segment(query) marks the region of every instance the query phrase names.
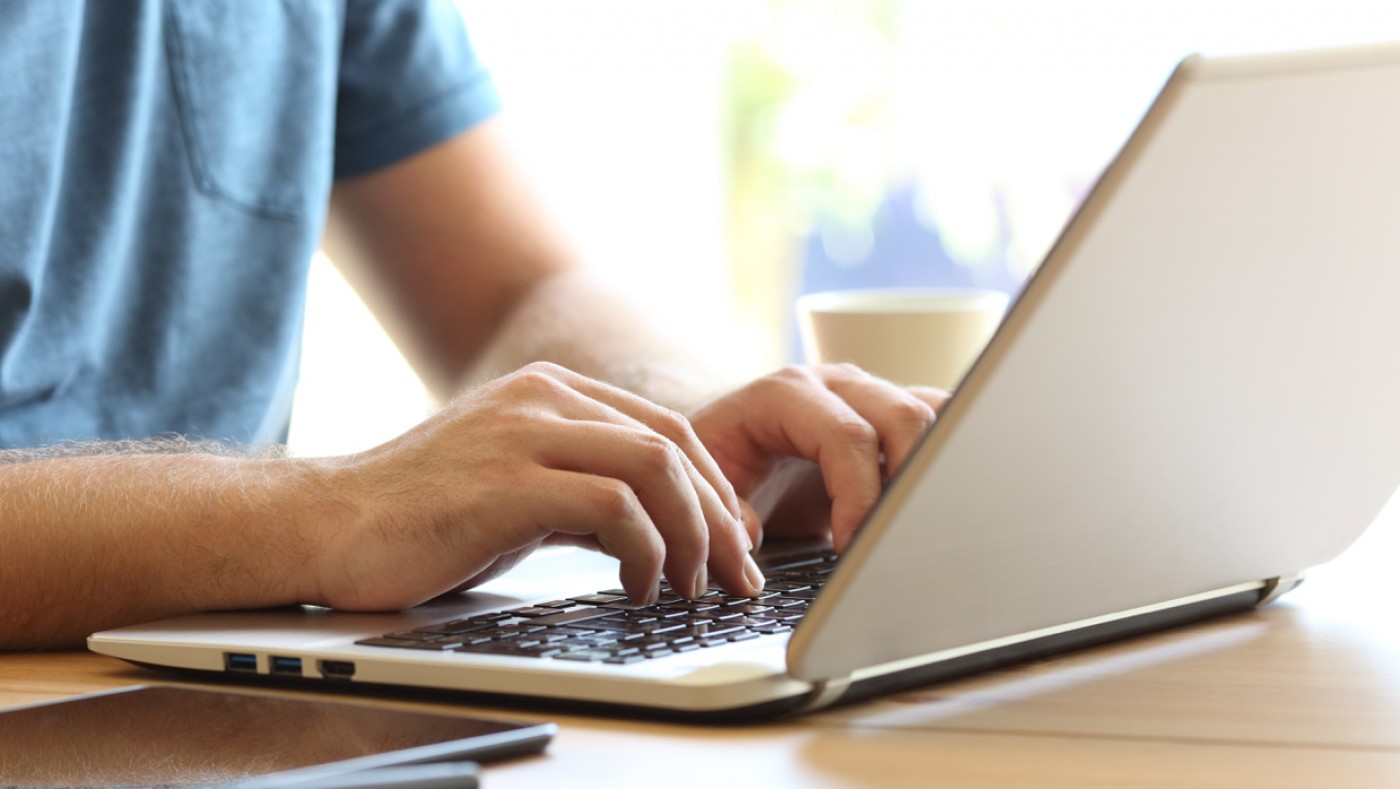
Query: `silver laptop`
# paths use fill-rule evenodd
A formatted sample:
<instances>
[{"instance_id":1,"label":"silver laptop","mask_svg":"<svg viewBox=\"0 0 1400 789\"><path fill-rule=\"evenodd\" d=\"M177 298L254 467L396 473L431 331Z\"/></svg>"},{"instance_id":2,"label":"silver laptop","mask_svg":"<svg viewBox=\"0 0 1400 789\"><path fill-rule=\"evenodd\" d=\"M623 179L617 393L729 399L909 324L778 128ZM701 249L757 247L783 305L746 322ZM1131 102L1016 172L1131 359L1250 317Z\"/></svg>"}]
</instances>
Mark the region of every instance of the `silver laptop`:
<instances>
[{"instance_id":1,"label":"silver laptop","mask_svg":"<svg viewBox=\"0 0 1400 789\"><path fill-rule=\"evenodd\" d=\"M1290 588L1305 570L1337 555L1368 526L1400 481L1400 46L1184 61L1072 221L948 406L839 561L804 548L770 560L768 597L665 600L655 609L637 609L621 599L611 559L552 549L482 589L397 614L355 614L308 608L195 615L99 633L88 640L93 650L145 665L262 679L443 689L700 716L742 717L800 711L1263 604Z\"/></svg>"}]
</instances>

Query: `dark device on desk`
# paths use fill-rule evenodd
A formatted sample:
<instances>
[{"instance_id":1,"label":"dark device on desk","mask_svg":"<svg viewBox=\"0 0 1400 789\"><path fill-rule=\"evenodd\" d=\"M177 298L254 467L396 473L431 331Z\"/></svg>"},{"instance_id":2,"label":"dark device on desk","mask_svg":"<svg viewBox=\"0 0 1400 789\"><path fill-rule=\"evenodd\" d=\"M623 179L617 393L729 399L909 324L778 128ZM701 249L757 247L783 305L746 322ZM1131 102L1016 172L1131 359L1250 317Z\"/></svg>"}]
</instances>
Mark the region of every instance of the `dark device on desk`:
<instances>
[{"instance_id":1,"label":"dark device on desk","mask_svg":"<svg viewBox=\"0 0 1400 789\"><path fill-rule=\"evenodd\" d=\"M88 639L92 650L142 664L288 681L430 687L601 705L623 705L694 717L798 712L1260 605L1289 590L1307 569L1333 559L1365 530L1400 484L1400 115L1400 44L1331 51L1185 60L1081 207L931 429L889 485L839 563L814 557L769 564L769 587L761 599L667 597L656 609L636 611L616 592L616 563L603 557L544 555L474 592L394 615L365 615L306 609L197 615L99 633Z\"/></svg>"},{"instance_id":2,"label":"dark device on desk","mask_svg":"<svg viewBox=\"0 0 1400 789\"><path fill-rule=\"evenodd\" d=\"M455 761L486 761L543 750L557 729L553 724L525 724L322 699L220 692L176 686L140 686L0 712L0 786L143 786L214 785L247 788L339 785L354 776L384 775L383 787L392 783L389 767ZM455 773L454 787L475 785L471 768L435 771Z\"/></svg>"}]
</instances>

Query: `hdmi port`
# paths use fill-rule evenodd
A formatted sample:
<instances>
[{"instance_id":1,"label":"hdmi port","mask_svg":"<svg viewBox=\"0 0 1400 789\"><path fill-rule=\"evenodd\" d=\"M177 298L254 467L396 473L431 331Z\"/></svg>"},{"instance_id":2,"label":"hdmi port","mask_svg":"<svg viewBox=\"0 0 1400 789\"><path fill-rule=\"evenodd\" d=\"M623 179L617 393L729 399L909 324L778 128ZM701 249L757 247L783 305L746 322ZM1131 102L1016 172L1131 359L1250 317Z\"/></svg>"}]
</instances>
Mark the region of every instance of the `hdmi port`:
<instances>
[{"instance_id":1,"label":"hdmi port","mask_svg":"<svg viewBox=\"0 0 1400 789\"><path fill-rule=\"evenodd\" d=\"M355 665L352 661L329 660L318 661L318 668L322 676L327 679L334 679L349 680L355 673Z\"/></svg>"}]
</instances>

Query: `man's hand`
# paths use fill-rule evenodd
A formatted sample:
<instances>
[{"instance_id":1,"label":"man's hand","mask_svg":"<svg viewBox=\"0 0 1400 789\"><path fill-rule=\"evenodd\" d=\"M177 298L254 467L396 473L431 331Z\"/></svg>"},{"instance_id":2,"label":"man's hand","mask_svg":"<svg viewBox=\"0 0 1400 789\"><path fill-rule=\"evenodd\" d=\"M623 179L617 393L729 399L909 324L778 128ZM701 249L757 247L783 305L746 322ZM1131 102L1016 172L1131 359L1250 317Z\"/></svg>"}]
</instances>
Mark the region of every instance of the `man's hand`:
<instances>
[{"instance_id":1,"label":"man's hand","mask_svg":"<svg viewBox=\"0 0 1400 789\"><path fill-rule=\"evenodd\" d=\"M318 602L349 609L402 608L498 574L545 540L595 547L620 559L622 585L634 600L654 600L661 572L682 596L699 596L708 585L707 565L721 585L735 594L756 594L763 578L747 553L753 546L741 523L739 497L682 416L634 395L550 364L533 364L469 392L405 435L347 462L336 483L356 514L349 526L329 529L320 536L316 562Z\"/></svg>"},{"instance_id":2,"label":"man's hand","mask_svg":"<svg viewBox=\"0 0 1400 789\"><path fill-rule=\"evenodd\" d=\"M349 526L326 530L316 553L317 601L345 609L400 608L495 577L543 542L583 545L619 558L622 585L635 600L653 600L662 572L680 595L703 594L711 572L720 584L735 594L757 594L764 580L748 554L761 537L760 527L786 535L831 532L837 551L844 549L890 475L904 463L948 395L933 389L901 388L848 365L782 369L717 400L687 420L675 412L621 390L551 364L539 362L477 388L403 436L347 462L336 485L356 514Z\"/></svg>"},{"instance_id":3,"label":"man's hand","mask_svg":"<svg viewBox=\"0 0 1400 789\"><path fill-rule=\"evenodd\" d=\"M829 526L835 549L842 552L892 474L902 466L949 396L945 392L925 387L902 388L849 365L789 367L754 382L701 408L693 417L694 430L742 499L754 509L745 518L753 540L760 539L755 526L761 521L769 534L822 534Z\"/></svg>"}]
</instances>

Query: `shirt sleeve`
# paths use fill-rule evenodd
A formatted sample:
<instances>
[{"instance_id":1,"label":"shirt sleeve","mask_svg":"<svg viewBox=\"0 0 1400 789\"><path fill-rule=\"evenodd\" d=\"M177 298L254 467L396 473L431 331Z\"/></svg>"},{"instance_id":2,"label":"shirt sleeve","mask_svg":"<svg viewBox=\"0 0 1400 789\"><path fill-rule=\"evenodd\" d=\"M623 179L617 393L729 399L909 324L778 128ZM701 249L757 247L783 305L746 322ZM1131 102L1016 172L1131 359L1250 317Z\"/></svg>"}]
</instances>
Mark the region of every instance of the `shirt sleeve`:
<instances>
[{"instance_id":1,"label":"shirt sleeve","mask_svg":"<svg viewBox=\"0 0 1400 789\"><path fill-rule=\"evenodd\" d=\"M461 133L500 110L500 100L490 76L472 48L459 13L450 0L347 0L337 99L334 176L340 178L358 175L392 164Z\"/></svg>"}]
</instances>

